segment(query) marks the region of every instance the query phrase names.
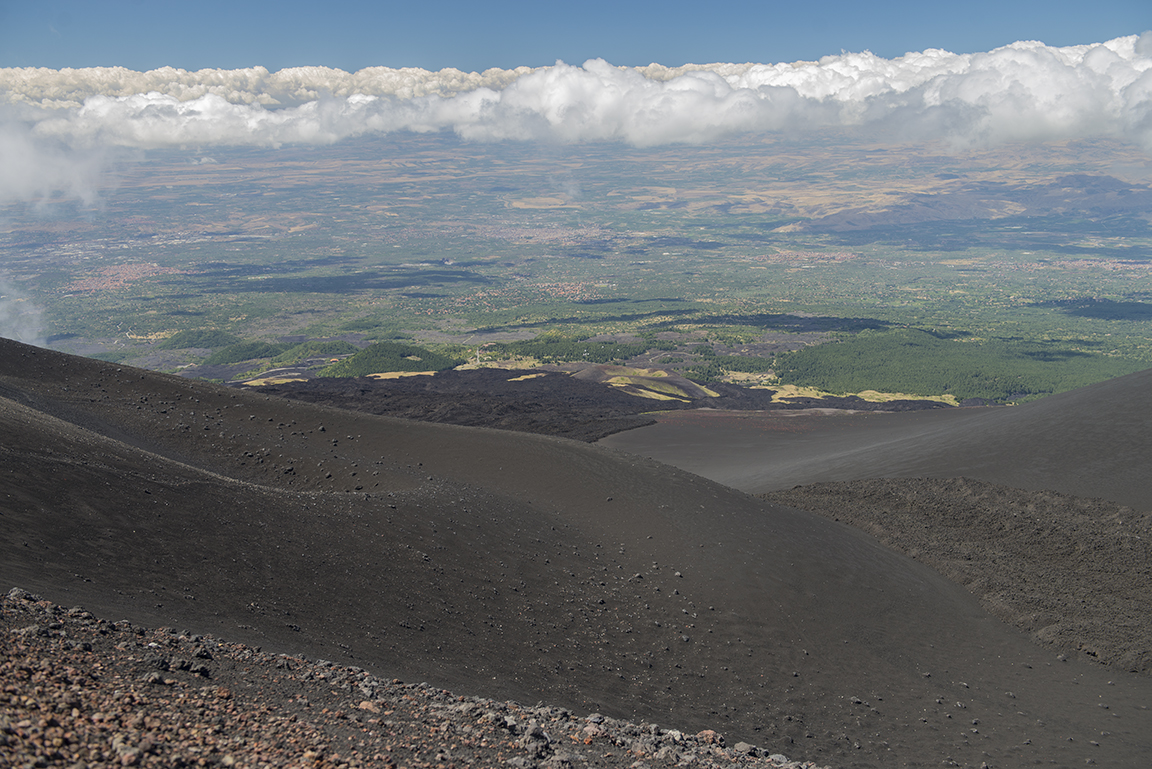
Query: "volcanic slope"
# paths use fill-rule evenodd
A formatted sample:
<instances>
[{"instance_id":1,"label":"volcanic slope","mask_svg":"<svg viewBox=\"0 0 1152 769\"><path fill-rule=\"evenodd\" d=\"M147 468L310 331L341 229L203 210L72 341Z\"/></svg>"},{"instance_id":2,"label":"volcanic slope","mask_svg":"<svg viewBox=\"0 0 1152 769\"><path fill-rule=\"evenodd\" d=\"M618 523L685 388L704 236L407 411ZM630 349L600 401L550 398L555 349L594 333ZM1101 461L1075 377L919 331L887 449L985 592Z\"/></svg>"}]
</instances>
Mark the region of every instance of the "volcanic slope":
<instances>
[{"instance_id":1,"label":"volcanic slope","mask_svg":"<svg viewBox=\"0 0 1152 769\"><path fill-rule=\"evenodd\" d=\"M399 420L337 411L0 341L0 578L56 601L147 624L178 625L267 648L324 657L410 680L424 679L465 693L551 703L693 730L706 727L792 755L853 767L1022 764L1144 766L1152 750L1152 681L1057 659L987 613L963 589L845 525L761 501L658 463L569 440Z\"/></svg>"},{"instance_id":2,"label":"volcanic slope","mask_svg":"<svg viewBox=\"0 0 1152 769\"><path fill-rule=\"evenodd\" d=\"M752 493L769 492L809 483L877 478L971 478L1028 490L1052 490L1084 497L1104 499L1152 512L1152 483L1148 482L1152 459L1152 370L1146 370L1019 406L987 408L965 408L885 414L811 413L670 415L660 424L610 436L601 444L649 456Z\"/></svg>"}]
</instances>

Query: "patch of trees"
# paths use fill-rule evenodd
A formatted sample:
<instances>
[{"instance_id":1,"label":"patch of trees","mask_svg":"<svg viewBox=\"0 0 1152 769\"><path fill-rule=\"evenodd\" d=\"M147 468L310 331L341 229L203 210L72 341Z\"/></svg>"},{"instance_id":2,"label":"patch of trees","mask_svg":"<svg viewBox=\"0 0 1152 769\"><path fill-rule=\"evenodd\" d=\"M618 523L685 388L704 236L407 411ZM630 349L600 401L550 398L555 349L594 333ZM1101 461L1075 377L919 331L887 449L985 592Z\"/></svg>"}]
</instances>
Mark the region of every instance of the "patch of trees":
<instances>
[{"instance_id":1,"label":"patch of trees","mask_svg":"<svg viewBox=\"0 0 1152 769\"><path fill-rule=\"evenodd\" d=\"M360 349L348 342L336 340L338 341L310 341L301 343L291 347L273 358L272 364L276 366L285 366L292 365L309 358L327 357L354 354Z\"/></svg>"},{"instance_id":2,"label":"patch of trees","mask_svg":"<svg viewBox=\"0 0 1152 769\"><path fill-rule=\"evenodd\" d=\"M959 399L984 398L1000 402L1021 401L1072 389L1143 369L1147 364L1080 350L1058 342L1034 342L1006 339L969 340L913 328L888 331L865 331L835 343L820 344L777 356L775 370L781 383L814 387L828 392L853 393L868 389L923 395L952 394Z\"/></svg>"},{"instance_id":3,"label":"patch of trees","mask_svg":"<svg viewBox=\"0 0 1152 769\"><path fill-rule=\"evenodd\" d=\"M293 346L285 343L270 343L258 341L248 341L228 345L217 350L204 361L204 365L217 365L237 363L250 360L265 358L272 358L281 354Z\"/></svg>"},{"instance_id":4,"label":"patch of trees","mask_svg":"<svg viewBox=\"0 0 1152 769\"><path fill-rule=\"evenodd\" d=\"M345 359L326 367L319 372L320 377L352 377L384 372L401 371L437 371L451 369L463 361L436 353L421 347L390 342L379 342L368 347Z\"/></svg>"},{"instance_id":5,"label":"patch of trees","mask_svg":"<svg viewBox=\"0 0 1152 769\"><path fill-rule=\"evenodd\" d=\"M204 361L204 365L223 365L261 359L271 359L272 366L289 366L308 358L325 357L354 354L359 349L346 341L310 341L297 344L285 343L273 343L256 340L249 340L227 345L216 350Z\"/></svg>"},{"instance_id":6,"label":"patch of trees","mask_svg":"<svg viewBox=\"0 0 1152 769\"><path fill-rule=\"evenodd\" d=\"M702 358L701 362L685 370L685 376L695 381L706 382L719 380L725 375L732 372L749 373L765 373L773 371L774 359L749 356L729 355L716 354L711 347L702 347L695 350Z\"/></svg>"},{"instance_id":7,"label":"patch of trees","mask_svg":"<svg viewBox=\"0 0 1152 769\"><path fill-rule=\"evenodd\" d=\"M212 348L213 349L239 343L240 339L234 335L220 330L209 329L207 330L189 330L177 332L157 345L159 349Z\"/></svg>"},{"instance_id":8,"label":"patch of trees","mask_svg":"<svg viewBox=\"0 0 1152 769\"><path fill-rule=\"evenodd\" d=\"M581 361L596 363L606 363L621 362L646 352L651 346L648 342L624 343L609 341L600 341L596 342L553 334L544 334L536 339L516 342L494 344L489 349L491 353L504 357L531 357L543 363L555 363Z\"/></svg>"},{"instance_id":9,"label":"patch of trees","mask_svg":"<svg viewBox=\"0 0 1152 769\"><path fill-rule=\"evenodd\" d=\"M698 315L691 320L694 324L711 327L720 326L749 327L765 330L779 330L791 332L858 332L864 330L880 330L891 326L890 322L872 318L857 318L830 316L800 315L785 313L752 313L750 314L724 314ZM673 320L654 324L650 328L671 328L684 321Z\"/></svg>"}]
</instances>

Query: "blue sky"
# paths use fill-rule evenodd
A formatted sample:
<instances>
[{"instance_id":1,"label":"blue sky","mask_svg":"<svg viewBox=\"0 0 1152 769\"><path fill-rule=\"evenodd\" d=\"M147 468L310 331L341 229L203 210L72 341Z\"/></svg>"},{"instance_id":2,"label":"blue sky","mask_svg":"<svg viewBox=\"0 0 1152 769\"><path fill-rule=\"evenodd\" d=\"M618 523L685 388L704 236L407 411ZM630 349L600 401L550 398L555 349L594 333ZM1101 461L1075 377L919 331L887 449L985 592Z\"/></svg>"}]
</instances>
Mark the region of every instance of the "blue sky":
<instances>
[{"instance_id":1,"label":"blue sky","mask_svg":"<svg viewBox=\"0 0 1152 769\"><path fill-rule=\"evenodd\" d=\"M935 5L921 1L727 2L708 10L699 0L546 2L517 0L413 3L281 0L277 2L129 0L0 0L0 67L68 67L121 66L137 70L171 66L186 69L321 65L350 71L369 66L482 69L490 67L541 66L560 60L576 64L597 56L618 65L791 61L866 49L887 58L930 47L961 53L984 51L1024 38L1058 46L1097 42L1152 29L1152 3L1147 0L1098 0L1094 3L1053 0L983 0Z\"/></svg>"}]
</instances>

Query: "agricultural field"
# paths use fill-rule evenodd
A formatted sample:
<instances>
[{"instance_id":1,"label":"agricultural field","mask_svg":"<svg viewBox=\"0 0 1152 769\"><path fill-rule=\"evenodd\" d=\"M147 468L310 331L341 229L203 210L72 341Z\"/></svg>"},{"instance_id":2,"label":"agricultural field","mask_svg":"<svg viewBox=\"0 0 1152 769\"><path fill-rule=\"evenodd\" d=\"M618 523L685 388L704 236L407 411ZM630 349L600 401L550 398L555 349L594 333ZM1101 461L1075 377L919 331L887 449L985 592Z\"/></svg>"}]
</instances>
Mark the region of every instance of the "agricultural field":
<instances>
[{"instance_id":1,"label":"agricultural field","mask_svg":"<svg viewBox=\"0 0 1152 769\"><path fill-rule=\"evenodd\" d=\"M437 134L365 138L326 147L158 151L110 159L112 181L89 205L65 198L0 208L0 324L40 323L40 341L57 349L207 378L233 379L307 361L315 372L378 341L416 346L442 365L521 365L583 361L666 369L702 382L724 380L751 385L786 384L838 393L866 391L1017 402L1152 366L1152 172L1137 149L1108 141L958 152L930 144L892 158L881 142L854 144L743 139L726 144L638 149L610 145L472 144Z\"/></svg>"}]
</instances>

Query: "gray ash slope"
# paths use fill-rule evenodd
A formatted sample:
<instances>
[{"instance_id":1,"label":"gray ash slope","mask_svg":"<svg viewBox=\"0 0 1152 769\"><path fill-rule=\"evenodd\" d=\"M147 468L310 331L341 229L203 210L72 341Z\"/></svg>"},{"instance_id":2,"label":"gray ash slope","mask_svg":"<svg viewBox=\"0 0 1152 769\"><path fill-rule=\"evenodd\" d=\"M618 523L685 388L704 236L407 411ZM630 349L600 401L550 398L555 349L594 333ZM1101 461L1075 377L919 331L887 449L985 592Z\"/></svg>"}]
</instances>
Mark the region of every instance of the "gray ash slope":
<instances>
[{"instance_id":1,"label":"gray ash slope","mask_svg":"<svg viewBox=\"0 0 1152 769\"><path fill-rule=\"evenodd\" d=\"M970 590L992 614L1028 633L1034 641L1066 655L1078 655L1108 666L1116 673L1152 673L1152 515L1102 499L1092 499L1051 492L1032 492L970 479L921 479L876 479L812 484L760 495L764 499L818 513L868 532L886 545L920 561Z\"/></svg>"},{"instance_id":2,"label":"gray ash slope","mask_svg":"<svg viewBox=\"0 0 1152 769\"><path fill-rule=\"evenodd\" d=\"M56 601L153 625L179 625L275 650L325 657L405 680L424 680L467 694L535 701L695 730L709 728L796 757L852 766L1013 765L1039 760L1053 765L1143 766L1152 752L1152 686L1146 678L1116 676L1076 661L1063 663L987 613L960 587L849 527L813 515L765 503L698 477L633 456L555 438L391 419L282 400L0 341L0 578Z\"/></svg>"}]
</instances>

